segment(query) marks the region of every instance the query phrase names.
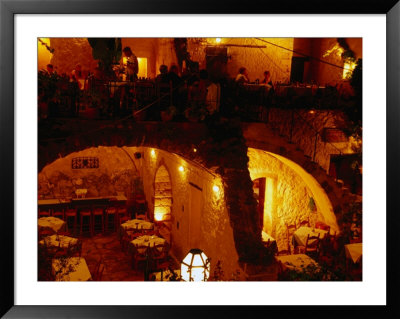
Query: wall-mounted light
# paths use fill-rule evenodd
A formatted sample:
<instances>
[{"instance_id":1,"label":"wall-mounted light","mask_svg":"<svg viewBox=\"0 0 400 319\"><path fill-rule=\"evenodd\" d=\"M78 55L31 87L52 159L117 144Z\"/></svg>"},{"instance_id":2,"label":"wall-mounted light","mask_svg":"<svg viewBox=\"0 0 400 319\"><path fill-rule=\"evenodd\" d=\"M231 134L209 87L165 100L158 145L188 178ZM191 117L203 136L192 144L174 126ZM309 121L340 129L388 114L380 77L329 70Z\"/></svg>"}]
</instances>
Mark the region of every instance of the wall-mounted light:
<instances>
[{"instance_id":1,"label":"wall-mounted light","mask_svg":"<svg viewBox=\"0 0 400 319\"><path fill-rule=\"evenodd\" d=\"M181 172L184 172L184 167L183 166L179 166L178 170Z\"/></svg>"},{"instance_id":2,"label":"wall-mounted light","mask_svg":"<svg viewBox=\"0 0 400 319\"><path fill-rule=\"evenodd\" d=\"M209 278L210 270L210 265L209 260L202 250L198 249L191 249L187 255L181 263L181 277L183 281L205 281Z\"/></svg>"},{"instance_id":3,"label":"wall-mounted light","mask_svg":"<svg viewBox=\"0 0 400 319\"><path fill-rule=\"evenodd\" d=\"M153 149L151 149L150 153L152 157L155 157L156 153L155 155L155 150Z\"/></svg>"},{"instance_id":4,"label":"wall-mounted light","mask_svg":"<svg viewBox=\"0 0 400 319\"><path fill-rule=\"evenodd\" d=\"M221 42L221 38L216 38L215 41L216 43L220 43Z\"/></svg>"},{"instance_id":5,"label":"wall-mounted light","mask_svg":"<svg viewBox=\"0 0 400 319\"><path fill-rule=\"evenodd\" d=\"M217 193L218 191L219 193L219 187L216 185L213 186L213 191Z\"/></svg>"}]
</instances>

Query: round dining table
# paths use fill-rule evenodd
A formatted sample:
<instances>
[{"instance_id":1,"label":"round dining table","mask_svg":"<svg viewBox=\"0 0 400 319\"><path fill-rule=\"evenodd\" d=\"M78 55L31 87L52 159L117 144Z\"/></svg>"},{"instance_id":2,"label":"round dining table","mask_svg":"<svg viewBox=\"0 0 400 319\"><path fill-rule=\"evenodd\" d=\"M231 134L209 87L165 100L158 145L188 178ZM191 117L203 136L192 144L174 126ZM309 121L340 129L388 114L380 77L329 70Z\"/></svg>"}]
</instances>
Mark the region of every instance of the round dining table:
<instances>
[{"instance_id":1,"label":"round dining table","mask_svg":"<svg viewBox=\"0 0 400 319\"><path fill-rule=\"evenodd\" d=\"M50 216L48 217L42 217L38 219L38 225L39 231L46 230L50 230L56 233L59 231L61 231L65 230L66 224L66 222L61 219L54 217Z\"/></svg>"},{"instance_id":2,"label":"round dining table","mask_svg":"<svg viewBox=\"0 0 400 319\"><path fill-rule=\"evenodd\" d=\"M151 248L157 245L165 245L167 241L163 238L153 235L152 236L144 235L142 236L138 237L133 240L130 242L131 246L131 250L134 247L142 247L146 246L146 249ZM142 253L145 251L140 251L138 252Z\"/></svg>"}]
</instances>

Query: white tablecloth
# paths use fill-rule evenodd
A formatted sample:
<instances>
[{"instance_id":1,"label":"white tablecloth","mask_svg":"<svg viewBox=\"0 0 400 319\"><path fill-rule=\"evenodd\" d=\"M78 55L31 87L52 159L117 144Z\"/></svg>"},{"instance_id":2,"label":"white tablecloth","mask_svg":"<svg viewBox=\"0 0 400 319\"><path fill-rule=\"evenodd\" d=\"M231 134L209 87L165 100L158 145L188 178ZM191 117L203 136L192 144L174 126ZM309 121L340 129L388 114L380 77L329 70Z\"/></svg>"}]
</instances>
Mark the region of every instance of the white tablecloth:
<instances>
[{"instance_id":1,"label":"white tablecloth","mask_svg":"<svg viewBox=\"0 0 400 319\"><path fill-rule=\"evenodd\" d=\"M55 273L61 269L61 263L60 259L52 259L52 273L56 276L55 281L87 281L91 279L91 275L86 263L85 259L81 257L72 257L66 259L66 264L62 266L64 266L62 271L58 274Z\"/></svg>"},{"instance_id":2,"label":"white tablecloth","mask_svg":"<svg viewBox=\"0 0 400 319\"><path fill-rule=\"evenodd\" d=\"M39 230L43 230L47 229L52 230L55 232L57 232L61 230L65 226L66 222L61 219L54 217L50 217L43 217L38 219L38 224Z\"/></svg>"},{"instance_id":3,"label":"white tablecloth","mask_svg":"<svg viewBox=\"0 0 400 319\"><path fill-rule=\"evenodd\" d=\"M137 219L133 219L121 224L121 227L125 230L131 230L129 229L136 230L149 230L154 228L154 224L150 222L142 220Z\"/></svg>"},{"instance_id":4,"label":"white tablecloth","mask_svg":"<svg viewBox=\"0 0 400 319\"><path fill-rule=\"evenodd\" d=\"M73 246L77 244L79 239L67 236L59 235L53 234L55 235L48 236L43 239L39 242L40 245L44 245L46 243L47 248L48 247L55 247L68 248L69 246Z\"/></svg>"},{"instance_id":5,"label":"white tablecloth","mask_svg":"<svg viewBox=\"0 0 400 319\"><path fill-rule=\"evenodd\" d=\"M162 238L154 235L153 236L149 236L146 235L138 237L137 238L131 241L131 244L136 247L141 246L153 247L156 245L162 245L166 243L165 239ZM142 250L141 253L143 253Z\"/></svg>"},{"instance_id":6,"label":"white tablecloth","mask_svg":"<svg viewBox=\"0 0 400 319\"><path fill-rule=\"evenodd\" d=\"M345 245L345 248L346 258L350 259L354 262L352 263L356 263L360 261L362 256L362 243L356 243L352 244L349 244Z\"/></svg>"},{"instance_id":7,"label":"white tablecloth","mask_svg":"<svg viewBox=\"0 0 400 319\"><path fill-rule=\"evenodd\" d=\"M283 269L288 269L292 270L301 271L310 265L315 265L313 266L319 267L318 263L310 257L304 254L296 254L292 255L276 256L275 258L282 263Z\"/></svg>"},{"instance_id":8,"label":"white tablecloth","mask_svg":"<svg viewBox=\"0 0 400 319\"><path fill-rule=\"evenodd\" d=\"M323 230L319 229L314 229L310 227L304 226L303 226L299 228L293 233L293 239L295 246L305 246L306 244L307 239L308 235L313 236L318 236L319 233L320 235L320 239L324 238L328 231Z\"/></svg>"}]
</instances>

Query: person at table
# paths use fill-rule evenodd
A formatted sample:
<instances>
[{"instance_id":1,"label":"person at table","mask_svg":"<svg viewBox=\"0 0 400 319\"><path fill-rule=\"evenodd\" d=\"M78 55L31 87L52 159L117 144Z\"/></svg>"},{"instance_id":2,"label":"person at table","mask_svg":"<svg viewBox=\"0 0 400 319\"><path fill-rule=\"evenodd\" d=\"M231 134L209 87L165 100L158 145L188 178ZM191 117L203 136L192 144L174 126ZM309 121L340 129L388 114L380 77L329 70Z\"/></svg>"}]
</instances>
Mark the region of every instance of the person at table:
<instances>
[{"instance_id":1,"label":"person at table","mask_svg":"<svg viewBox=\"0 0 400 319\"><path fill-rule=\"evenodd\" d=\"M178 86L182 81L181 77L179 75L179 71L178 66L174 65L173 64L170 68L170 70L168 73L168 80L171 81L174 88Z\"/></svg>"},{"instance_id":2,"label":"person at table","mask_svg":"<svg viewBox=\"0 0 400 319\"><path fill-rule=\"evenodd\" d=\"M130 47L125 47L123 50L124 55L126 59L127 60L123 59L123 64L127 78L127 80L132 81L136 80L138 78L137 75L139 70L138 61L138 60L136 56L132 51Z\"/></svg>"},{"instance_id":3,"label":"person at table","mask_svg":"<svg viewBox=\"0 0 400 319\"><path fill-rule=\"evenodd\" d=\"M239 84L250 83L247 69L245 67L241 67L239 70L239 72L235 79L235 82Z\"/></svg>"},{"instance_id":4,"label":"person at table","mask_svg":"<svg viewBox=\"0 0 400 319\"><path fill-rule=\"evenodd\" d=\"M157 75L156 79L156 83L169 83L168 72L168 66L163 64L164 65L161 65L159 69L160 73L160 74Z\"/></svg>"},{"instance_id":5,"label":"person at table","mask_svg":"<svg viewBox=\"0 0 400 319\"><path fill-rule=\"evenodd\" d=\"M271 79L271 75L269 71L265 71L264 74L264 78L261 82L261 84L264 84L270 88L273 89L273 84Z\"/></svg>"}]
</instances>

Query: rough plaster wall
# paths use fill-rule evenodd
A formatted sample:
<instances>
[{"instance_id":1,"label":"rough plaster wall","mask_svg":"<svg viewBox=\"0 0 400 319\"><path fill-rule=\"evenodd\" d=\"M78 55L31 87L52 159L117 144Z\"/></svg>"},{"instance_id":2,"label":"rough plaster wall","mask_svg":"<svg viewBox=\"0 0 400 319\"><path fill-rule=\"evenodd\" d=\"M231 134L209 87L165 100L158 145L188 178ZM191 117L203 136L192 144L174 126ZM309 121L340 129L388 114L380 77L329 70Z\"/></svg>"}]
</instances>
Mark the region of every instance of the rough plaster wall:
<instances>
[{"instance_id":1,"label":"rough plaster wall","mask_svg":"<svg viewBox=\"0 0 400 319\"><path fill-rule=\"evenodd\" d=\"M305 110L296 110L302 117L295 115L292 133L292 141L302 149L305 155L312 157L314 153L316 131L322 133L323 128L340 128L345 127L345 116L341 111L331 110L317 110L312 114ZM326 143L319 137L317 141L316 156L315 160L324 170L329 171L330 157L331 154L348 153L354 153L351 148L352 143L350 140L345 142L337 143ZM269 122L273 127L277 127L280 133L288 137L290 134L292 122L292 111L273 108L269 113ZM311 129L302 119L306 120L315 129Z\"/></svg>"},{"instance_id":2,"label":"rough plaster wall","mask_svg":"<svg viewBox=\"0 0 400 319\"><path fill-rule=\"evenodd\" d=\"M98 63L97 60L94 60L92 54L92 49L89 43L86 38L51 38L51 47L55 49L51 62L54 66L57 73L71 75L71 73L75 68L76 64L81 64L82 68L82 71L89 71L93 72Z\"/></svg>"},{"instance_id":3,"label":"rough plaster wall","mask_svg":"<svg viewBox=\"0 0 400 319\"><path fill-rule=\"evenodd\" d=\"M122 45L122 49L127 46L129 46L134 54L139 57L147 58L147 77L154 78L158 73L158 69L156 69L156 64L157 44L158 40L155 38L121 38Z\"/></svg>"},{"instance_id":4,"label":"rough plaster wall","mask_svg":"<svg viewBox=\"0 0 400 319\"><path fill-rule=\"evenodd\" d=\"M266 152L249 148L248 155L250 159L249 164L249 169L252 180L263 177L272 177L275 181L275 188L273 198L272 223L272 227L270 235L274 237L277 241L279 250L286 249L287 245L286 232L286 227L285 223L298 225L301 221L309 219L311 223L315 223L319 213L311 212L308 206L310 197L313 197L313 194L299 175L289 167Z\"/></svg>"},{"instance_id":5,"label":"rough plaster wall","mask_svg":"<svg viewBox=\"0 0 400 319\"><path fill-rule=\"evenodd\" d=\"M46 166L38 175L38 194L50 198L61 196L72 197L76 197L75 190L79 188L84 188L89 189L85 197L91 197L117 195L117 192L122 192L129 197L132 192L132 180L139 175L129 156L123 150L117 147L98 147L96 148L90 148L83 151L72 153L65 157L61 158ZM71 162L74 157L99 157L99 168L87 169L71 169Z\"/></svg>"},{"instance_id":6,"label":"rough plaster wall","mask_svg":"<svg viewBox=\"0 0 400 319\"><path fill-rule=\"evenodd\" d=\"M292 52L274 46L253 38L241 39L232 38L229 43L236 44L267 46L266 48L251 48L229 47L228 50L228 55L232 55L232 59L228 63L228 73L232 76L236 76L240 67L244 66L248 69L250 81L254 81L258 78L260 81L264 78L262 73L268 69L271 73L271 78L273 82L288 82L290 78ZM262 38L262 39L276 44L289 49L293 49L293 38Z\"/></svg>"},{"instance_id":7,"label":"rough plaster wall","mask_svg":"<svg viewBox=\"0 0 400 319\"><path fill-rule=\"evenodd\" d=\"M288 82L290 77L292 52L282 49L254 38L222 38L220 45L228 44L241 45L245 45L268 46L265 48L234 47L228 47L228 56L231 56L227 64L227 71L230 77L235 77L238 73L239 68L243 66L247 68L249 73L250 81L254 81L258 78L260 81L264 78L263 73L267 70L271 71L272 82ZM215 38L204 38L199 46L199 38L188 40L188 50L191 55L193 60L200 62L200 68L205 68L205 48L207 44L212 45L216 45ZM289 49L293 49L293 38L262 38L262 39L276 44Z\"/></svg>"},{"instance_id":8,"label":"rough plaster wall","mask_svg":"<svg viewBox=\"0 0 400 319\"><path fill-rule=\"evenodd\" d=\"M202 211L200 227L200 247L211 260L211 273L213 273L214 267L218 260L223 261L222 266L225 273L228 277L239 269L238 258L234 242L232 228L230 224L228 213L224 202L221 182L218 178L214 181L212 176L208 172L203 169L193 165L176 155L163 151L155 149L156 156L152 157L150 153L150 148L142 148L130 147L126 149L132 154L138 150L144 153L143 166L142 170L143 174L144 188L147 200L149 204L149 210L152 214L154 207L153 197L155 191L154 187L155 175L157 170L160 165L165 165L170 175L173 201L172 205L171 222L172 251L178 260L182 259L192 247L190 247L189 240L188 214L190 210L190 182L202 188ZM219 184L220 191L217 195L212 188L215 183ZM178 169L182 165L186 169L181 173ZM179 221L179 229L176 227Z\"/></svg>"}]
</instances>

